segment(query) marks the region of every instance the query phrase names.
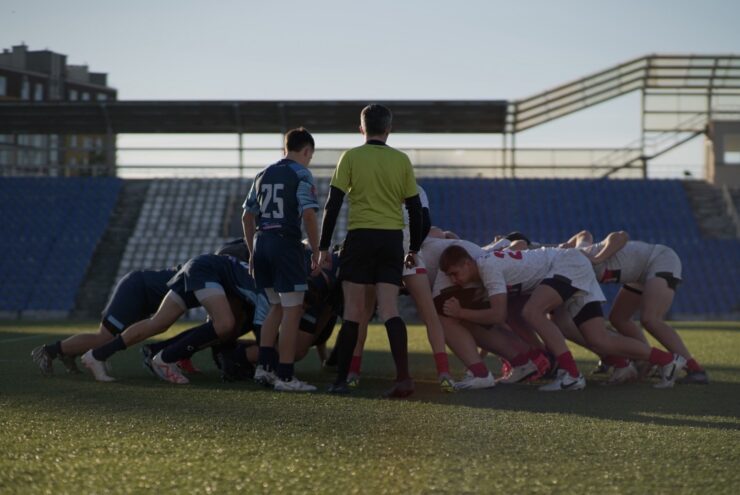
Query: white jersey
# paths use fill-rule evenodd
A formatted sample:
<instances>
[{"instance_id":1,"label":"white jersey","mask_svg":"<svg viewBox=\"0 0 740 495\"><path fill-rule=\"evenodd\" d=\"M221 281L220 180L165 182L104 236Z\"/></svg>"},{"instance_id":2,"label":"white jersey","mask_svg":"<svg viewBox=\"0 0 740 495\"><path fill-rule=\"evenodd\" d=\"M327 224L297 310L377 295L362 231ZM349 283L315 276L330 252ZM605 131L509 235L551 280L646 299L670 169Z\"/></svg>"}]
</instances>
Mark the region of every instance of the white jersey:
<instances>
[{"instance_id":1,"label":"white jersey","mask_svg":"<svg viewBox=\"0 0 740 495\"><path fill-rule=\"evenodd\" d=\"M474 260L486 254L477 244L469 241L457 239L444 239L427 237L424 242L418 256L421 260L426 268L429 279L433 286L433 295L436 296L444 289L454 285L448 277L444 273L439 271L439 260L441 255L444 250L451 246L456 245L463 247L466 251Z\"/></svg>"},{"instance_id":2,"label":"white jersey","mask_svg":"<svg viewBox=\"0 0 740 495\"><path fill-rule=\"evenodd\" d=\"M407 209L404 207L402 210L404 222L403 237L404 252L408 252L410 243L409 218ZM429 209L429 201L427 196L423 188L417 184L418 191L421 202L422 208L426 208Z\"/></svg>"},{"instance_id":3,"label":"white jersey","mask_svg":"<svg viewBox=\"0 0 740 495\"><path fill-rule=\"evenodd\" d=\"M553 262L560 250L553 248L542 248L536 250L514 251L506 250L490 252L481 257L477 261L480 276L489 296L510 293L515 295L531 293L547 275Z\"/></svg>"},{"instance_id":4,"label":"white jersey","mask_svg":"<svg viewBox=\"0 0 740 495\"><path fill-rule=\"evenodd\" d=\"M602 283L644 283L646 279L654 276L653 264L666 271L680 279L681 275L681 268L680 261L671 248L658 244L652 244L640 241L628 241L623 248L602 263L594 265L594 271L598 281ZM581 249L591 256L595 256L604 246L604 242L600 242Z\"/></svg>"},{"instance_id":5,"label":"white jersey","mask_svg":"<svg viewBox=\"0 0 740 495\"><path fill-rule=\"evenodd\" d=\"M594 302L604 302L605 298L595 277L589 259L580 251L575 249L541 248L535 250L513 251L506 250L489 253L477 261L481 279L489 297L500 294L509 294L513 296L531 293L543 280L552 278L564 281L577 290L565 303L566 310L571 317L575 317L586 304Z\"/></svg>"}]
</instances>

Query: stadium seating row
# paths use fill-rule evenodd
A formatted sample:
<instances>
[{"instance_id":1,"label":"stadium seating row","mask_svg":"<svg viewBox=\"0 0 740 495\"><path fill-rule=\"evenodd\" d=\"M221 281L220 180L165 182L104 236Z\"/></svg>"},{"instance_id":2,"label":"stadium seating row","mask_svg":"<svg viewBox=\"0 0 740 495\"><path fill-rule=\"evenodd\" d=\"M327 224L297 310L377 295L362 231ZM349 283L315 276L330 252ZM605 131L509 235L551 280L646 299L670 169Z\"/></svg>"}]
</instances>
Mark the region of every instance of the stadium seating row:
<instances>
[{"instance_id":1,"label":"stadium seating row","mask_svg":"<svg viewBox=\"0 0 740 495\"><path fill-rule=\"evenodd\" d=\"M104 233L123 181L115 178L1 178L0 183L0 272L0 312L50 311L65 315L73 309L76 295L97 243Z\"/></svg>"}]
</instances>

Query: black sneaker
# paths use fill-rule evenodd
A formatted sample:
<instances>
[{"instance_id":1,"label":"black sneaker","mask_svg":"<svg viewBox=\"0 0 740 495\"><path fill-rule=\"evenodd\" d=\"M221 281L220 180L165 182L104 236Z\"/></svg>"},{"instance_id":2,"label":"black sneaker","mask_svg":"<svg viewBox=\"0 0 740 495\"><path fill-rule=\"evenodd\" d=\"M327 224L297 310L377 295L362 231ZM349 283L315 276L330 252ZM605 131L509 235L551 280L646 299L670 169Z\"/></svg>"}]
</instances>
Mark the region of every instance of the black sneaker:
<instances>
[{"instance_id":1,"label":"black sneaker","mask_svg":"<svg viewBox=\"0 0 740 495\"><path fill-rule=\"evenodd\" d=\"M351 389L346 381L338 381L328 387L328 392L332 394L340 394L345 395L350 393Z\"/></svg>"},{"instance_id":2,"label":"black sneaker","mask_svg":"<svg viewBox=\"0 0 740 495\"><path fill-rule=\"evenodd\" d=\"M59 359L68 373L71 374L80 374L81 372L76 363L76 356L71 356L60 354Z\"/></svg>"},{"instance_id":3,"label":"black sneaker","mask_svg":"<svg viewBox=\"0 0 740 495\"><path fill-rule=\"evenodd\" d=\"M677 379L677 383L683 384L709 385L709 380L707 372L704 370L700 371L687 371L686 375L678 380Z\"/></svg>"},{"instance_id":4,"label":"black sneaker","mask_svg":"<svg viewBox=\"0 0 740 495\"><path fill-rule=\"evenodd\" d=\"M158 377L152 365L152 360L153 356L151 348L149 345L144 345L141 347L142 363L143 368L150 372L153 376Z\"/></svg>"},{"instance_id":5,"label":"black sneaker","mask_svg":"<svg viewBox=\"0 0 740 495\"><path fill-rule=\"evenodd\" d=\"M254 379L255 369L250 363L247 363L247 368L231 359L223 352L219 352L215 354L215 358L218 362L222 381L227 382L246 381Z\"/></svg>"},{"instance_id":6,"label":"black sneaker","mask_svg":"<svg viewBox=\"0 0 740 495\"><path fill-rule=\"evenodd\" d=\"M33 349L31 353L32 360L39 368L43 376L49 376L53 374L53 359L46 349L44 345L42 345Z\"/></svg>"}]
</instances>

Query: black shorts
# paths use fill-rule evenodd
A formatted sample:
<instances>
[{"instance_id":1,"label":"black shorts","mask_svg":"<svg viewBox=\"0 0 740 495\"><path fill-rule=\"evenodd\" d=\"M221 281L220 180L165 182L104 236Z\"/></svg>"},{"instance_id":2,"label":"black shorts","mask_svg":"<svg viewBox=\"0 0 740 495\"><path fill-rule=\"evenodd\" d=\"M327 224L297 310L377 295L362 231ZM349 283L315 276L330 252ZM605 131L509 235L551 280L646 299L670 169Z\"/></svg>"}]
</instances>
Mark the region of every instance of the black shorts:
<instances>
[{"instance_id":1,"label":"black shorts","mask_svg":"<svg viewBox=\"0 0 740 495\"><path fill-rule=\"evenodd\" d=\"M403 234L400 230L364 229L356 229L348 232L346 239L340 252L340 260L339 279L345 281L361 284L368 284L385 283L402 286L402 278L404 252L403 245Z\"/></svg>"}]
</instances>

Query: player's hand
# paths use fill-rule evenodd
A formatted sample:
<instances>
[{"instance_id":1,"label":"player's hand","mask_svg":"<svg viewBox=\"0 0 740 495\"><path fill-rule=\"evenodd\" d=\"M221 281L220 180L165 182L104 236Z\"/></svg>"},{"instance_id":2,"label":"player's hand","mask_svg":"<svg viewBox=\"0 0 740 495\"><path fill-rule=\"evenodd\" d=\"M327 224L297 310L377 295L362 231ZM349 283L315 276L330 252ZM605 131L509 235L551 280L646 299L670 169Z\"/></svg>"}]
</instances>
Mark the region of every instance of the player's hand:
<instances>
[{"instance_id":1,"label":"player's hand","mask_svg":"<svg viewBox=\"0 0 740 495\"><path fill-rule=\"evenodd\" d=\"M320 274L322 269L322 267L320 261L320 254L316 253L312 253L311 258L311 276L316 276Z\"/></svg>"},{"instance_id":2,"label":"player's hand","mask_svg":"<svg viewBox=\"0 0 740 495\"><path fill-rule=\"evenodd\" d=\"M461 310L461 308L458 298L453 297L446 300L443 305L443 313L447 316L454 318L459 318Z\"/></svg>"},{"instance_id":3,"label":"player's hand","mask_svg":"<svg viewBox=\"0 0 740 495\"><path fill-rule=\"evenodd\" d=\"M410 253L407 253L404 260L404 264L406 268L413 268L417 266L417 263L416 258L417 254L412 252L408 252Z\"/></svg>"},{"instance_id":4,"label":"player's hand","mask_svg":"<svg viewBox=\"0 0 740 495\"><path fill-rule=\"evenodd\" d=\"M332 258L327 251L320 251L318 261L317 263L320 268L330 270L332 269Z\"/></svg>"}]
</instances>

